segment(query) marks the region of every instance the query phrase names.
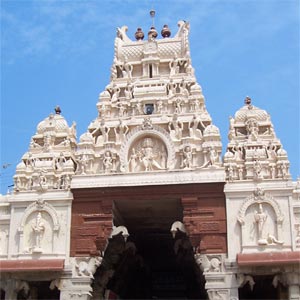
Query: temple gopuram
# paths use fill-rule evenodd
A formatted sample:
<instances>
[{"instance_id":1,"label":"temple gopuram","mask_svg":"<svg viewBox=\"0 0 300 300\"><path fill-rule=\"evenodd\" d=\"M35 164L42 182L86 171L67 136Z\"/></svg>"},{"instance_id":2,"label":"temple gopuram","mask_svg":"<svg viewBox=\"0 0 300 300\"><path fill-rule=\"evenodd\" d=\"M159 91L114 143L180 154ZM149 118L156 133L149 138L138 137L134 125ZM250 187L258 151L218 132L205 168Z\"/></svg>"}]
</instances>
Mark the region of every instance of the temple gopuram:
<instances>
[{"instance_id":1,"label":"temple gopuram","mask_svg":"<svg viewBox=\"0 0 300 300\"><path fill-rule=\"evenodd\" d=\"M36 132L31 138L28 150L20 159L15 171L13 190L0 198L0 277L1 299L13 300L22 299L85 300L108 299L198 299L221 300L256 299L300 300L300 180L294 182L290 176L288 155L276 134L269 113L255 105L249 96L240 100L242 107L229 118L228 144L222 147L220 132L206 108L204 95L195 75L190 52L189 41L190 23L179 20L177 32L173 35L166 24L158 33L153 25L147 33L138 27L133 40L127 34L128 28L124 26L117 29L110 80L99 96L94 118L83 135L77 138L75 121L69 126L59 106L37 125Z\"/></svg>"}]
</instances>

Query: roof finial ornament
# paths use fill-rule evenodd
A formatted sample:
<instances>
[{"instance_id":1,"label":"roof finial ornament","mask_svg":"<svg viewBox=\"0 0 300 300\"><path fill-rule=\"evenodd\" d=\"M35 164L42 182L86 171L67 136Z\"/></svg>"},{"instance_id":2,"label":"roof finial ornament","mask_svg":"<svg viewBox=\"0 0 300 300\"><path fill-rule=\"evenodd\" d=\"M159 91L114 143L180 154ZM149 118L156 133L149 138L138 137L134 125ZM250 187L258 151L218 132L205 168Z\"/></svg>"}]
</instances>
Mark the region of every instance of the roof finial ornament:
<instances>
[{"instance_id":1,"label":"roof finial ornament","mask_svg":"<svg viewBox=\"0 0 300 300\"><path fill-rule=\"evenodd\" d=\"M154 27L154 23L155 11L156 10L152 9L151 8L150 15L152 19L152 27Z\"/></svg>"},{"instance_id":2,"label":"roof finial ornament","mask_svg":"<svg viewBox=\"0 0 300 300\"><path fill-rule=\"evenodd\" d=\"M251 98L248 96L247 95L244 101L245 103L248 107L248 109L252 109Z\"/></svg>"},{"instance_id":3,"label":"roof finial ornament","mask_svg":"<svg viewBox=\"0 0 300 300\"><path fill-rule=\"evenodd\" d=\"M55 110L55 113L59 115L61 114L61 110L59 106L57 105L54 110Z\"/></svg>"}]
</instances>

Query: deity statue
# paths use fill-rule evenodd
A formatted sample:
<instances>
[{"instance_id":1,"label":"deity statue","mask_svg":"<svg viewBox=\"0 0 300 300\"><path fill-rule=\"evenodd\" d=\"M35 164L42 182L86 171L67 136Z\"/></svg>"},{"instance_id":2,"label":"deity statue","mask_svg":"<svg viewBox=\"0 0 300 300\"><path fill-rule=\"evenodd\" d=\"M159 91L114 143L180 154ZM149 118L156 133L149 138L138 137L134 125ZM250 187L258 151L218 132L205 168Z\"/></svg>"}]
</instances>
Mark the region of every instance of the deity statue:
<instances>
[{"instance_id":1,"label":"deity statue","mask_svg":"<svg viewBox=\"0 0 300 300\"><path fill-rule=\"evenodd\" d=\"M129 127L125 124L123 122L121 118L119 121L119 124L117 128L114 128L115 133L116 137L116 142L117 144L122 143L124 142L126 134L128 133L129 129Z\"/></svg>"},{"instance_id":2,"label":"deity statue","mask_svg":"<svg viewBox=\"0 0 300 300\"><path fill-rule=\"evenodd\" d=\"M132 78L132 73L133 67L130 63L129 64L127 59L125 56L125 60L122 72L124 78L126 78L127 77L130 81Z\"/></svg>"},{"instance_id":3,"label":"deity statue","mask_svg":"<svg viewBox=\"0 0 300 300\"><path fill-rule=\"evenodd\" d=\"M41 243L45 230L45 226L43 221L42 220L41 212L38 212L38 213L35 220L34 220L32 224L32 228L34 235L34 241L33 252L42 252Z\"/></svg>"},{"instance_id":4,"label":"deity statue","mask_svg":"<svg viewBox=\"0 0 300 300\"><path fill-rule=\"evenodd\" d=\"M216 162L218 162L219 157L217 151L213 148L215 147L210 147L209 150L209 164L212 166L214 166Z\"/></svg>"},{"instance_id":5,"label":"deity statue","mask_svg":"<svg viewBox=\"0 0 300 300\"><path fill-rule=\"evenodd\" d=\"M115 86L113 89L113 93L111 98L111 102L113 103L118 101L119 99L120 92L120 88Z\"/></svg>"},{"instance_id":6,"label":"deity statue","mask_svg":"<svg viewBox=\"0 0 300 300\"><path fill-rule=\"evenodd\" d=\"M162 170L163 168L160 164L156 159L157 155L156 156L153 152L154 143L153 145L153 140L150 138L146 138L143 140L142 147L141 162L142 162L145 169L145 171L151 171L155 169L157 169Z\"/></svg>"},{"instance_id":7,"label":"deity statue","mask_svg":"<svg viewBox=\"0 0 300 300\"><path fill-rule=\"evenodd\" d=\"M183 158L181 168L188 169L192 168L193 166L193 154L192 150L190 146L185 146L183 150Z\"/></svg>"},{"instance_id":8,"label":"deity statue","mask_svg":"<svg viewBox=\"0 0 300 300\"><path fill-rule=\"evenodd\" d=\"M257 121L252 119L249 119L246 124L246 128L248 136L248 140L251 141L257 141L258 137L258 134L259 130Z\"/></svg>"},{"instance_id":9,"label":"deity statue","mask_svg":"<svg viewBox=\"0 0 300 300\"><path fill-rule=\"evenodd\" d=\"M167 85L167 89L169 98L171 98L175 96L176 92L176 85L173 81L173 79L170 79L170 81Z\"/></svg>"},{"instance_id":10,"label":"deity statue","mask_svg":"<svg viewBox=\"0 0 300 300\"><path fill-rule=\"evenodd\" d=\"M113 160L111 152L109 150L105 152L103 160L103 164L105 173L109 173L112 172L113 168Z\"/></svg>"},{"instance_id":11,"label":"deity statue","mask_svg":"<svg viewBox=\"0 0 300 300\"><path fill-rule=\"evenodd\" d=\"M178 118L176 114L174 114L172 119L169 123L168 126L172 139L179 140L181 140L182 136L183 124L182 122L178 120Z\"/></svg>"},{"instance_id":12,"label":"deity statue","mask_svg":"<svg viewBox=\"0 0 300 300\"><path fill-rule=\"evenodd\" d=\"M64 163L66 162L66 159L63 153L64 152L61 152L59 157L55 159L55 166L57 170L58 171L62 171L64 167Z\"/></svg>"},{"instance_id":13,"label":"deity statue","mask_svg":"<svg viewBox=\"0 0 300 300\"><path fill-rule=\"evenodd\" d=\"M101 119L100 125L95 129L94 130L91 134L95 137L95 144L100 146L108 142L108 139L110 128L105 125L105 120L103 119Z\"/></svg>"},{"instance_id":14,"label":"deity statue","mask_svg":"<svg viewBox=\"0 0 300 300\"><path fill-rule=\"evenodd\" d=\"M188 125L189 129L189 133L190 137L197 139L201 139L202 137L202 132L200 128L199 129L199 125L203 128L205 128L205 126L202 122L200 118L197 118L197 115L194 115L192 120L190 121Z\"/></svg>"},{"instance_id":15,"label":"deity statue","mask_svg":"<svg viewBox=\"0 0 300 300\"><path fill-rule=\"evenodd\" d=\"M267 239L263 238L263 231L265 223L267 219L267 215L263 210L262 204L260 203L258 207L258 211L255 211L255 213L254 218L257 225L258 239L258 244L261 245L266 245L268 244Z\"/></svg>"},{"instance_id":16,"label":"deity statue","mask_svg":"<svg viewBox=\"0 0 300 300\"><path fill-rule=\"evenodd\" d=\"M139 158L137 153L136 152L135 148L132 148L131 154L129 160L129 169L131 172L135 172L136 170L136 168L138 164L138 158Z\"/></svg>"},{"instance_id":17,"label":"deity statue","mask_svg":"<svg viewBox=\"0 0 300 300\"><path fill-rule=\"evenodd\" d=\"M175 53L174 59L169 62L170 72L170 76L174 75L179 73L179 67L177 55Z\"/></svg>"}]
</instances>

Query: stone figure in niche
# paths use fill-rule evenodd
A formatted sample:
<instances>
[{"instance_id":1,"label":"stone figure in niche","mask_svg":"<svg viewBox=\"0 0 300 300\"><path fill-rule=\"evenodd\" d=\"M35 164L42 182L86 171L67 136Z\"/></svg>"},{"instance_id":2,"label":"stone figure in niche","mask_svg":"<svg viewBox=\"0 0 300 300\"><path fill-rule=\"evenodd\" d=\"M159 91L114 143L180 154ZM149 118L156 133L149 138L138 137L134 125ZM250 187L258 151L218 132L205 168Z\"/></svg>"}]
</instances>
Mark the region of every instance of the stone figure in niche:
<instances>
[{"instance_id":1,"label":"stone figure in niche","mask_svg":"<svg viewBox=\"0 0 300 300\"><path fill-rule=\"evenodd\" d=\"M105 173L109 173L113 171L113 159L111 151L107 150L104 154L103 162L104 170Z\"/></svg>"},{"instance_id":2,"label":"stone figure in niche","mask_svg":"<svg viewBox=\"0 0 300 300\"><path fill-rule=\"evenodd\" d=\"M125 56L125 60L122 72L124 78L126 78L127 77L130 81L132 78L132 73L133 67L130 63L129 65L127 58Z\"/></svg>"},{"instance_id":3,"label":"stone figure in niche","mask_svg":"<svg viewBox=\"0 0 300 300\"><path fill-rule=\"evenodd\" d=\"M202 123L202 122L200 118L197 118L197 115L194 115L192 120L188 123L189 131L190 138L191 137L197 139L201 139L202 137L202 132L200 128L200 125L203 128L207 127Z\"/></svg>"},{"instance_id":4,"label":"stone figure in niche","mask_svg":"<svg viewBox=\"0 0 300 300\"><path fill-rule=\"evenodd\" d=\"M232 164L229 164L227 168L227 174L228 182L233 182L234 176L234 169Z\"/></svg>"},{"instance_id":5,"label":"stone figure in niche","mask_svg":"<svg viewBox=\"0 0 300 300\"><path fill-rule=\"evenodd\" d=\"M172 119L169 123L168 126L170 133L171 138L174 140L181 140L182 136L183 124L182 122L178 120L178 118L177 114L174 114Z\"/></svg>"},{"instance_id":6,"label":"stone figure in niche","mask_svg":"<svg viewBox=\"0 0 300 300\"><path fill-rule=\"evenodd\" d=\"M174 108L174 113L177 114L181 114L182 112L182 106L184 102L184 100L180 97L176 97L176 100L175 98L173 102Z\"/></svg>"},{"instance_id":7,"label":"stone figure in niche","mask_svg":"<svg viewBox=\"0 0 300 300\"><path fill-rule=\"evenodd\" d=\"M188 145L184 147L182 153L183 153L183 157L182 161L181 168L185 169L189 169L193 167L193 153L191 147Z\"/></svg>"},{"instance_id":8,"label":"stone figure in niche","mask_svg":"<svg viewBox=\"0 0 300 300\"><path fill-rule=\"evenodd\" d=\"M38 180L40 188L44 189L45 188L47 187L47 179L45 175L43 174L47 172L43 170L39 172L39 178Z\"/></svg>"},{"instance_id":9,"label":"stone figure in niche","mask_svg":"<svg viewBox=\"0 0 300 300\"><path fill-rule=\"evenodd\" d=\"M200 111L201 106L200 105L200 101L197 99L193 100L190 102L190 112L196 112Z\"/></svg>"},{"instance_id":10,"label":"stone figure in niche","mask_svg":"<svg viewBox=\"0 0 300 300\"><path fill-rule=\"evenodd\" d=\"M78 160L80 168L80 174L85 175L89 168L90 160L91 160L87 154L85 153L84 153L80 156L79 156Z\"/></svg>"},{"instance_id":11,"label":"stone figure in niche","mask_svg":"<svg viewBox=\"0 0 300 300\"><path fill-rule=\"evenodd\" d=\"M111 98L111 102L114 103L118 101L119 99L120 92L120 88L116 86L114 86L113 89L113 93Z\"/></svg>"},{"instance_id":12,"label":"stone figure in niche","mask_svg":"<svg viewBox=\"0 0 300 300\"><path fill-rule=\"evenodd\" d=\"M124 91L126 100L131 100L133 97L132 92L133 88L131 84L128 84Z\"/></svg>"},{"instance_id":13,"label":"stone figure in niche","mask_svg":"<svg viewBox=\"0 0 300 300\"><path fill-rule=\"evenodd\" d=\"M267 215L263 210L263 208L261 202L258 206L258 211L255 211L254 218L255 221L257 225L258 241L257 241L259 245L267 245L268 243L267 239L263 238L263 231L265 223L267 219Z\"/></svg>"},{"instance_id":14,"label":"stone figure in niche","mask_svg":"<svg viewBox=\"0 0 300 300\"><path fill-rule=\"evenodd\" d=\"M135 172L136 170L137 164L138 166L138 161L139 157L137 153L136 152L135 148L132 148L131 154L129 160L129 169L131 172Z\"/></svg>"},{"instance_id":15,"label":"stone figure in niche","mask_svg":"<svg viewBox=\"0 0 300 300\"><path fill-rule=\"evenodd\" d=\"M16 191L20 191L21 187L21 180L19 176L18 176L14 178L14 190Z\"/></svg>"},{"instance_id":16,"label":"stone figure in niche","mask_svg":"<svg viewBox=\"0 0 300 300\"><path fill-rule=\"evenodd\" d=\"M271 160L275 160L277 159L277 155L276 150L277 149L276 145L273 144L272 141L270 141L268 146L266 147L265 147L268 159Z\"/></svg>"},{"instance_id":17,"label":"stone figure in niche","mask_svg":"<svg viewBox=\"0 0 300 300\"><path fill-rule=\"evenodd\" d=\"M162 100L159 100L157 103L156 110L158 114L163 114L165 112L164 109L164 104Z\"/></svg>"},{"instance_id":18,"label":"stone figure in niche","mask_svg":"<svg viewBox=\"0 0 300 300\"><path fill-rule=\"evenodd\" d=\"M286 162L285 161L281 161L278 165L278 173L279 177L284 178L282 179L287 179L288 175L288 167Z\"/></svg>"},{"instance_id":19,"label":"stone figure in niche","mask_svg":"<svg viewBox=\"0 0 300 300\"><path fill-rule=\"evenodd\" d=\"M213 166L218 162L219 157L217 152L214 147L210 147L209 150L209 163L212 167Z\"/></svg>"},{"instance_id":20,"label":"stone figure in niche","mask_svg":"<svg viewBox=\"0 0 300 300\"><path fill-rule=\"evenodd\" d=\"M170 79L170 81L167 85L167 89L169 98L171 98L175 96L176 92L176 85L173 81L173 79Z\"/></svg>"},{"instance_id":21,"label":"stone figure in niche","mask_svg":"<svg viewBox=\"0 0 300 300\"><path fill-rule=\"evenodd\" d=\"M248 136L248 140L251 141L257 141L258 137L258 134L259 130L257 121L253 119L249 119L246 123L246 128Z\"/></svg>"},{"instance_id":22,"label":"stone figure in niche","mask_svg":"<svg viewBox=\"0 0 300 300\"><path fill-rule=\"evenodd\" d=\"M106 120L102 119L99 126L91 132L92 136L96 137L95 138L95 144L98 146L104 145L103 144L108 142L108 139L110 128L105 125L105 121Z\"/></svg>"},{"instance_id":23,"label":"stone figure in niche","mask_svg":"<svg viewBox=\"0 0 300 300\"><path fill-rule=\"evenodd\" d=\"M64 165L66 161L66 159L63 153L64 152L61 152L59 157L55 159L55 166L57 170L58 171L62 171L64 167Z\"/></svg>"},{"instance_id":24,"label":"stone figure in niche","mask_svg":"<svg viewBox=\"0 0 300 300\"><path fill-rule=\"evenodd\" d=\"M28 176L30 177L27 177L27 182L26 189L28 190L32 190L33 186L33 180L32 176Z\"/></svg>"},{"instance_id":25,"label":"stone figure in niche","mask_svg":"<svg viewBox=\"0 0 300 300\"><path fill-rule=\"evenodd\" d=\"M185 82L183 78L180 84L179 83L179 88L180 94L184 96L184 97L188 97L189 95L188 86L186 82Z\"/></svg>"},{"instance_id":26,"label":"stone figure in niche","mask_svg":"<svg viewBox=\"0 0 300 300\"><path fill-rule=\"evenodd\" d=\"M243 166L239 166L238 169L238 174L239 180L243 180L244 176L244 170Z\"/></svg>"},{"instance_id":27,"label":"stone figure in niche","mask_svg":"<svg viewBox=\"0 0 300 300\"><path fill-rule=\"evenodd\" d=\"M105 118L107 113L107 109L105 103L102 103L101 107L100 108L100 116L103 120Z\"/></svg>"},{"instance_id":28,"label":"stone figure in niche","mask_svg":"<svg viewBox=\"0 0 300 300\"><path fill-rule=\"evenodd\" d=\"M235 145L232 149L232 150L234 154L234 160L239 162L245 160L243 159L244 155L243 152L243 148L241 147L237 144L238 145Z\"/></svg>"},{"instance_id":29,"label":"stone figure in niche","mask_svg":"<svg viewBox=\"0 0 300 300\"><path fill-rule=\"evenodd\" d=\"M151 171L157 169L162 170L163 168L160 164L156 159L157 158L157 154L155 154L153 150L154 144L152 139L150 138L145 138L142 143L142 147L141 160L142 163L145 171Z\"/></svg>"},{"instance_id":30,"label":"stone figure in niche","mask_svg":"<svg viewBox=\"0 0 300 300\"><path fill-rule=\"evenodd\" d=\"M170 72L170 76L172 76L179 73L179 67L177 55L175 53L174 59L169 62Z\"/></svg>"},{"instance_id":31,"label":"stone figure in niche","mask_svg":"<svg viewBox=\"0 0 300 300\"><path fill-rule=\"evenodd\" d=\"M253 165L253 167L254 179L258 180L263 178L262 173L261 175L262 170L262 167L260 161L257 159L255 159Z\"/></svg>"},{"instance_id":32,"label":"stone figure in niche","mask_svg":"<svg viewBox=\"0 0 300 300\"><path fill-rule=\"evenodd\" d=\"M45 152L47 152L51 150L52 149L53 141L52 136L48 133L47 132L44 136L44 144L43 148Z\"/></svg>"},{"instance_id":33,"label":"stone figure in niche","mask_svg":"<svg viewBox=\"0 0 300 300\"><path fill-rule=\"evenodd\" d=\"M116 143L123 143L125 139L127 132L128 134L129 129L127 125L123 123L123 122L120 118L119 123L119 124L117 128L114 128L115 133L116 137Z\"/></svg>"},{"instance_id":34,"label":"stone figure in niche","mask_svg":"<svg viewBox=\"0 0 300 300\"><path fill-rule=\"evenodd\" d=\"M126 106L122 103L118 101L116 105L116 106L118 109L118 116L121 118L125 116L126 114Z\"/></svg>"},{"instance_id":35,"label":"stone figure in niche","mask_svg":"<svg viewBox=\"0 0 300 300\"><path fill-rule=\"evenodd\" d=\"M45 225L42 219L41 211L40 213L39 211L35 219L32 223L32 227L34 238L33 252L42 252L41 243L45 230Z\"/></svg>"},{"instance_id":36,"label":"stone figure in niche","mask_svg":"<svg viewBox=\"0 0 300 300\"><path fill-rule=\"evenodd\" d=\"M32 171L34 168L36 160L32 155L32 153L29 153L28 155L28 159L25 161L26 169L30 171Z\"/></svg>"}]
</instances>

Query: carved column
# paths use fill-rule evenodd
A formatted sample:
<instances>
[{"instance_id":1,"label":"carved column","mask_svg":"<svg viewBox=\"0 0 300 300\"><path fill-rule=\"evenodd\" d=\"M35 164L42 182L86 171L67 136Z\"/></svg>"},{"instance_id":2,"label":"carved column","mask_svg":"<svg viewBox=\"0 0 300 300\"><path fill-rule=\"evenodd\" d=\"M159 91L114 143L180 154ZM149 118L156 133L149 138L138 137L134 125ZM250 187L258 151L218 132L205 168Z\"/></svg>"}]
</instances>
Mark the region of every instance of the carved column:
<instances>
[{"instance_id":1,"label":"carved column","mask_svg":"<svg viewBox=\"0 0 300 300\"><path fill-rule=\"evenodd\" d=\"M225 263L226 254L196 254L195 257L196 261L203 273L206 282L205 287L210 300L238 300L238 285L234 271L226 268Z\"/></svg>"},{"instance_id":2,"label":"carved column","mask_svg":"<svg viewBox=\"0 0 300 300\"><path fill-rule=\"evenodd\" d=\"M5 300L17 300L18 292L22 290L24 291L24 296L28 296L29 294L29 287L28 282L15 279L7 279L2 281L1 283L1 287L5 292Z\"/></svg>"},{"instance_id":3,"label":"carved column","mask_svg":"<svg viewBox=\"0 0 300 300\"><path fill-rule=\"evenodd\" d=\"M77 300L91 300L92 298L92 289L91 285L92 281L91 278L87 277L81 277L83 278L62 279L57 282L57 287L59 288L60 292L60 300L70 300L68 299Z\"/></svg>"},{"instance_id":4,"label":"carved column","mask_svg":"<svg viewBox=\"0 0 300 300\"><path fill-rule=\"evenodd\" d=\"M300 298L300 276L299 271L297 272L288 273L286 274L288 286L289 292L289 300L299 300Z\"/></svg>"}]
</instances>

